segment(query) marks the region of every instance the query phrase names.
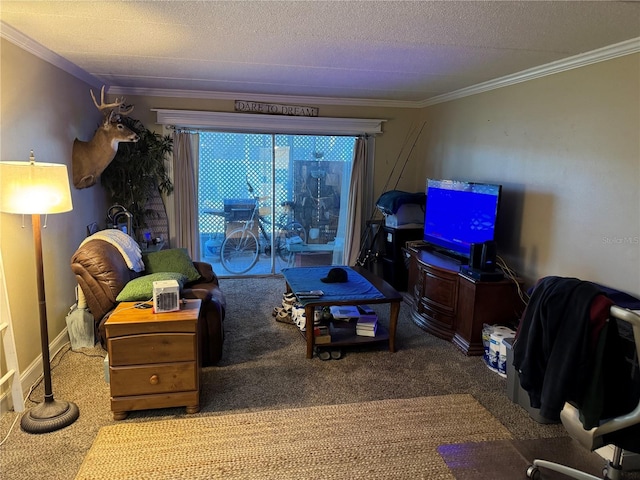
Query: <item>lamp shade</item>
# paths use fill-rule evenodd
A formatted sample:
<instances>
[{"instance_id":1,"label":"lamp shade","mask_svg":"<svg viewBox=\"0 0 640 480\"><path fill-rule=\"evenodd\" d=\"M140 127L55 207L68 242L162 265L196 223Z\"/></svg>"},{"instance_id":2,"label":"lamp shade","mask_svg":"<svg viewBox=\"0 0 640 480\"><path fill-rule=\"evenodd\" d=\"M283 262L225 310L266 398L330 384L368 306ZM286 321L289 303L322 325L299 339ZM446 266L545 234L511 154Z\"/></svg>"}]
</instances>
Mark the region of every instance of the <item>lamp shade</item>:
<instances>
[{"instance_id":1,"label":"lamp shade","mask_svg":"<svg viewBox=\"0 0 640 480\"><path fill-rule=\"evenodd\" d=\"M26 214L38 214L61 213L71 211L73 207L71 197L68 174L66 165L49 163L36 163L31 156L32 162L24 162L12 161L0 162L0 211L9 213Z\"/></svg>"}]
</instances>

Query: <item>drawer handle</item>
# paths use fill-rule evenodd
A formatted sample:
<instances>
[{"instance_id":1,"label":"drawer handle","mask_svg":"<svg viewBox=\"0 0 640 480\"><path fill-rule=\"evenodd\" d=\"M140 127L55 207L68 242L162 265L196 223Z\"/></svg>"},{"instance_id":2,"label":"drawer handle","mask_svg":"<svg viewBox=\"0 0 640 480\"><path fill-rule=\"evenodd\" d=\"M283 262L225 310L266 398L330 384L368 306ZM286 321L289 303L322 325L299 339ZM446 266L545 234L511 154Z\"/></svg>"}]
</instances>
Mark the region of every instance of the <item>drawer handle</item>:
<instances>
[{"instance_id":1,"label":"drawer handle","mask_svg":"<svg viewBox=\"0 0 640 480\"><path fill-rule=\"evenodd\" d=\"M156 374L155 374L150 377L149 381L151 385L157 385L159 382L159 376Z\"/></svg>"}]
</instances>

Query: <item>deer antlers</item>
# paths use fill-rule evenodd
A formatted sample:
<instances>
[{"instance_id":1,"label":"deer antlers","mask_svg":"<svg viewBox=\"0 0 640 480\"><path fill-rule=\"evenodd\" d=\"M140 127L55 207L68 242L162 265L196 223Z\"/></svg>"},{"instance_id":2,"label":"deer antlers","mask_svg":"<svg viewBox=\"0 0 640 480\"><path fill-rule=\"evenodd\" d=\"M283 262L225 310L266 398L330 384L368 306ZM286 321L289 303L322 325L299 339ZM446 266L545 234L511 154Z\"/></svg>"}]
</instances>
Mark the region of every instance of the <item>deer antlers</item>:
<instances>
[{"instance_id":1,"label":"deer antlers","mask_svg":"<svg viewBox=\"0 0 640 480\"><path fill-rule=\"evenodd\" d=\"M98 103L92 90L90 90L90 94L97 109L105 115L107 123L111 121L115 112L118 115L128 115L134 109L133 105L127 107L124 103L125 98L124 97L120 99L116 98L115 102L111 103L104 103L104 92L105 86L103 85L101 89L101 95L100 106ZM106 113L108 110L108 114Z\"/></svg>"}]
</instances>

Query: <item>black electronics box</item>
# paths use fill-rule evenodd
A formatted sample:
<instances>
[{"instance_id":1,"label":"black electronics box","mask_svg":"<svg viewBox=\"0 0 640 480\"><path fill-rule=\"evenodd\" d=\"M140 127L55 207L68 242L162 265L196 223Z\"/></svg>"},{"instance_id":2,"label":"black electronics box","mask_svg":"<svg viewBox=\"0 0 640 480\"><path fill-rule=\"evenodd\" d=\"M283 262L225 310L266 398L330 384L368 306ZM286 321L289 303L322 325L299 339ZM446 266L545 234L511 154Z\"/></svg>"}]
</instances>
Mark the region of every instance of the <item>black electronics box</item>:
<instances>
[{"instance_id":1,"label":"black electronics box","mask_svg":"<svg viewBox=\"0 0 640 480\"><path fill-rule=\"evenodd\" d=\"M465 276L476 280L489 282L492 281L499 281L503 280L504 276L503 271L484 271L477 269L472 268L468 266L461 266L460 269L461 274Z\"/></svg>"}]
</instances>

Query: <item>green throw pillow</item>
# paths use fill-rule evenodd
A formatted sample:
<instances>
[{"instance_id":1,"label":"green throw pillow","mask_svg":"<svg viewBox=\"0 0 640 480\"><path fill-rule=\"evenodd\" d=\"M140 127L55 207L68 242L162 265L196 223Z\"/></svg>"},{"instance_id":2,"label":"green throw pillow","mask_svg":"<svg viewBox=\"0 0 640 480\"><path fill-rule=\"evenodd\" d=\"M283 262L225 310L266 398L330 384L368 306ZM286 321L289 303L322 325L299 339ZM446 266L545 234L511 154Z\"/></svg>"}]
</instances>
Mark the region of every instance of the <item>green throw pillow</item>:
<instances>
[{"instance_id":1,"label":"green throw pillow","mask_svg":"<svg viewBox=\"0 0 640 480\"><path fill-rule=\"evenodd\" d=\"M201 276L193 264L193 262L185 248L176 248L153 252L143 256L143 261L145 265L145 272L149 274L161 272L176 272L181 273L187 277L187 283L199 280Z\"/></svg>"},{"instance_id":2,"label":"green throw pillow","mask_svg":"<svg viewBox=\"0 0 640 480\"><path fill-rule=\"evenodd\" d=\"M147 301L152 299L153 291L153 281L173 280L177 281L181 291L186 280L186 278L183 274L175 272L160 272L139 277L129 281L118 295L116 299L118 302L129 301Z\"/></svg>"}]
</instances>

